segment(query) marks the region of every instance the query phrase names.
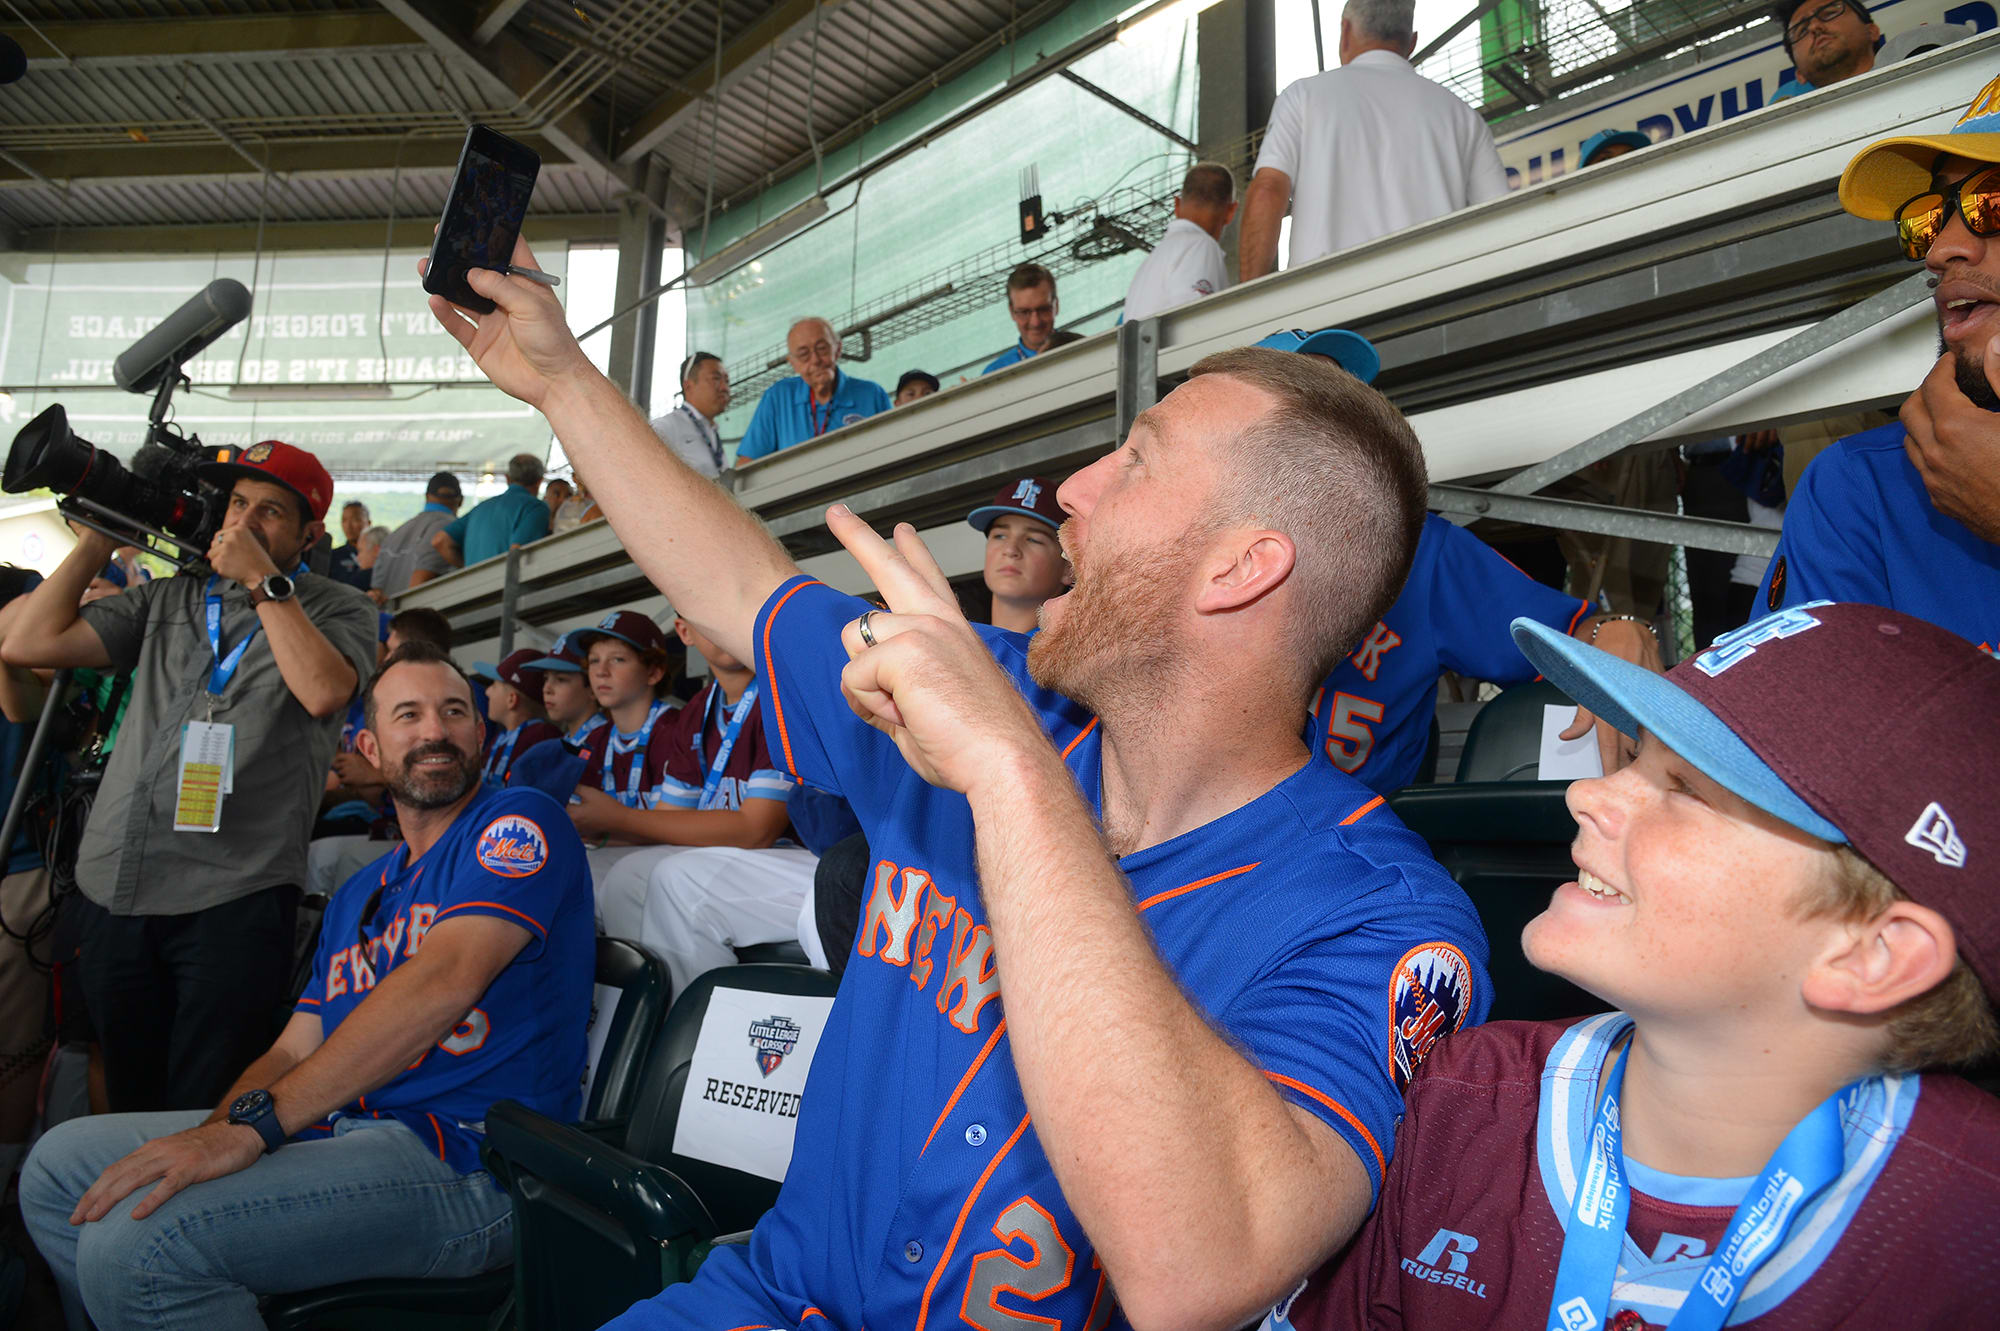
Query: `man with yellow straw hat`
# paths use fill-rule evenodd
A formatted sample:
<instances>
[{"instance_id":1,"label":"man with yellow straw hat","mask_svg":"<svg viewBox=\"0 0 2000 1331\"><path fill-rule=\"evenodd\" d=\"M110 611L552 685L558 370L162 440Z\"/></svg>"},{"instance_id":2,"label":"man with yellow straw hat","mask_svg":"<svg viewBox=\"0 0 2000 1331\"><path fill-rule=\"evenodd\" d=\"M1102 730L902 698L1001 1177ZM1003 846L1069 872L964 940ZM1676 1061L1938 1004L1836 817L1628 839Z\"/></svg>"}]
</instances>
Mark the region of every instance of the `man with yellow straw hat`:
<instances>
[{"instance_id":1,"label":"man with yellow straw hat","mask_svg":"<svg viewBox=\"0 0 2000 1331\"><path fill-rule=\"evenodd\" d=\"M1865 149L1848 165L1839 186L1840 201L1854 216L1895 222L1903 252L1929 270L1940 332L1940 358L1900 409L1900 422L1852 436L1819 455L1806 470L1788 509L1780 542L1756 604L1758 615L1820 598L1888 606L1931 621L1992 652L2000 645L2000 77L1983 87L1958 122L1944 134L1887 137Z\"/></svg>"}]
</instances>

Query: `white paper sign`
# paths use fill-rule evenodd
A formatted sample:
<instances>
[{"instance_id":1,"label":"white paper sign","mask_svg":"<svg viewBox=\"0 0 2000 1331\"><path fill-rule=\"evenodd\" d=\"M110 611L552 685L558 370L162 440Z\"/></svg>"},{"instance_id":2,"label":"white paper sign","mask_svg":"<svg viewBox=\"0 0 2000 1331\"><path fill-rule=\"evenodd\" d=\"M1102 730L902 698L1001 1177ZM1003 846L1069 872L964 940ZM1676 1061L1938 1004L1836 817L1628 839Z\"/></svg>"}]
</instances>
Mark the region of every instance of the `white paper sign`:
<instances>
[{"instance_id":1,"label":"white paper sign","mask_svg":"<svg viewBox=\"0 0 2000 1331\"><path fill-rule=\"evenodd\" d=\"M1545 705L1540 744L1538 779L1548 781L1566 781L1603 776L1595 729L1574 740L1562 740L1560 736L1574 721L1578 709L1572 706Z\"/></svg>"},{"instance_id":2,"label":"white paper sign","mask_svg":"<svg viewBox=\"0 0 2000 1331\"><path fill-rule=\"evenodd\" d=\"M807 1076L833 1004L833 997L762 993L718 987L713 991L691 1063L677 1123L674 1148L677 1153L782 1182L790 1159Z\"/></svg>"},{"instance_id":3,"label":"white paper sign","mask_svg":"<svg viewBox=\"0 0 2000 1331\"><path fill-rule=\"evenodd\" d=\"M583 1083L586 1091L594 1084L597 1071L621 994L616 988L597 983L594 988L589 1027L587 1033L586 1066Z\"/></svg>"}]
</instances>

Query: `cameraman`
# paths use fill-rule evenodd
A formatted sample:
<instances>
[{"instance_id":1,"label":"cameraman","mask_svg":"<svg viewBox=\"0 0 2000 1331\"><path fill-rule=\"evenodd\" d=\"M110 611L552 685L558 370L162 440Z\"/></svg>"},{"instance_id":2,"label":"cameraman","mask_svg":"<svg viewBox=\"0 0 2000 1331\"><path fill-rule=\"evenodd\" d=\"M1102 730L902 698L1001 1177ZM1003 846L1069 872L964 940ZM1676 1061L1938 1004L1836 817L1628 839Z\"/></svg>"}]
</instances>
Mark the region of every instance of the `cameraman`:
<instances>
[{"instance_id":1,"label":"cameraman","mask_svg":"<svg viewBox=\"0 0 2000 1331\"><path fill-rule=\"evenodd\" d=\"M83 896L80 979L102 1043L110 1106L117 1111L206 1108L269 1043L286 995L306 846L344 710L375 662L376 612L361 593L304 569L303 558L322 535L332 480L313 454L269 440L249 448L236 463L206 463L200 476L228 490L226 516L206 555L214 576L197 573L147 583L79 607L79 600L114 548L111 539L91 532L24 604L0 651L9 665L114 667L132 672L128 709L84 835L75 873ZM204 724L228 751L215 831L175 831L183 780L183 735Z\"/></svg>"}]
</instances>

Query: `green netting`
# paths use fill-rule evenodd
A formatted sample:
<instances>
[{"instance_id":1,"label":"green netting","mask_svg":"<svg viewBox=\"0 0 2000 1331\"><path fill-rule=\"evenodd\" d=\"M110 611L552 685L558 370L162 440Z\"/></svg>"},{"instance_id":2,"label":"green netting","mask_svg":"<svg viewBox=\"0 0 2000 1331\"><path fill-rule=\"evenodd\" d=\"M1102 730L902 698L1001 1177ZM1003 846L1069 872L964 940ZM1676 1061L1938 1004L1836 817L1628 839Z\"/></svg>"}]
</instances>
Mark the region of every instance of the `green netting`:
<instances>
[{"instance_id":1,"label":"green netting","mask_svg":"<svg viewBox=\"0 0 2000 1331\"><path fill-rule=\"evenodd\" d=\"M1167 224L1171 194L1193 154L1072 82L1051 77L829 199L832 216L730 276L688 296L688 347L720 354L739 388L736 404L721 422L726 438L740 436L763 388L780 375L768 367L782 356L785 331L799 317L821 314L843 329L873 321L866 335L847 338L845 369L891 388L902 371L922 367L948 380L969 376L1015 341L1002 286L1008 269L1031 258L1058 271L1062 324L1089 333L1112 326L1133 271ZM1102 48L1072 66L1078 74L1192 140L1196 115L1195 25L1191 23ZM1042 241L1026 247L1015 240L1021 169L1036 166L1046 210L1070 215ZM808 180L779 185L760 215L769 218L812 189ZM981 69L967 80L992 82L994 71Z\"/></svg>"}]
</instances>

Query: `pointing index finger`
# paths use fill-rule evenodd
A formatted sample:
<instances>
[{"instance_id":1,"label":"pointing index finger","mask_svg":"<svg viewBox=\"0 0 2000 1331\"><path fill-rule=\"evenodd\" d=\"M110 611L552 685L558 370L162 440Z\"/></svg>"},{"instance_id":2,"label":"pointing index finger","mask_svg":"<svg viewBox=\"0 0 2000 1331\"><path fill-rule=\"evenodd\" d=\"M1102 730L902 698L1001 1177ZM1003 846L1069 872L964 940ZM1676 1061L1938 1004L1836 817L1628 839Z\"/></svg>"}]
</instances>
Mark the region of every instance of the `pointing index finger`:
<instances>
[{"instance_id":1,"label":"pointing index finger","mask_svg":"<svg viewBox=\"0 0 2000 1331\"><path fill-rule=\"evenodd\" d=\"M940 614L946 607L939 594L923 574L913 567L901 552L884 540L864 521L843 503L828 508L826 516L829 529L856 560L892 613ZM949 606L955 612L955 602Z\"/></svg>"}]
</instances>

